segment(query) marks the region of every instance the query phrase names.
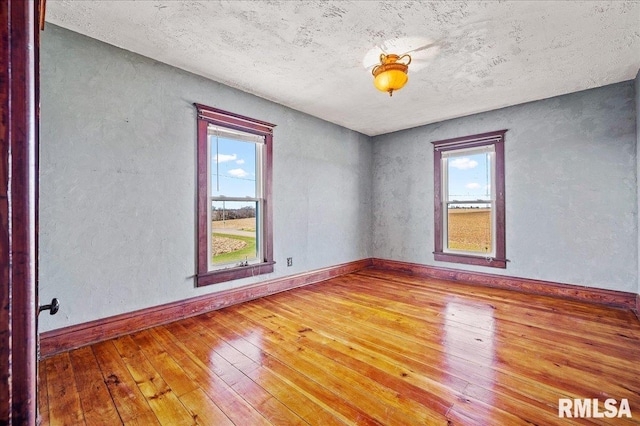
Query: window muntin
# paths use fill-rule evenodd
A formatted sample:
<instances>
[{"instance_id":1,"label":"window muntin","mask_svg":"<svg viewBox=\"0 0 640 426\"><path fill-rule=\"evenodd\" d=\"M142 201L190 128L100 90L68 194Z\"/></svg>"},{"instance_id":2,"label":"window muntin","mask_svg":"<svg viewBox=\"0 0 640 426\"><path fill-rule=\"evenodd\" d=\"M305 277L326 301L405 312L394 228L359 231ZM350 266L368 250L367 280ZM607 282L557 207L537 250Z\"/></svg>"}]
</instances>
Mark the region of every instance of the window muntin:
<instances>
[{"instance_id":1,"label":"window muntin","mask_svg":"<svg viewBox=\"0 0 640 426\"><path fill-rule=\"evenodd\" d=\"M195 103L198 113L198 263L197 286L202 286L272 272L273 268L272 229L270 197L271 192L272 132L274 125Z\"/></svg>"},{"instance_id":2,"label":"window muntin","mask_svg":"<svg viewBox=\"0 0 640 426\"><path fill-rule=\"evenodd\" d=\"M504 156L504 134L506 130L434 142L434 210L435 260L506 268L505 231Z\"/></svg>"}]
</instances>

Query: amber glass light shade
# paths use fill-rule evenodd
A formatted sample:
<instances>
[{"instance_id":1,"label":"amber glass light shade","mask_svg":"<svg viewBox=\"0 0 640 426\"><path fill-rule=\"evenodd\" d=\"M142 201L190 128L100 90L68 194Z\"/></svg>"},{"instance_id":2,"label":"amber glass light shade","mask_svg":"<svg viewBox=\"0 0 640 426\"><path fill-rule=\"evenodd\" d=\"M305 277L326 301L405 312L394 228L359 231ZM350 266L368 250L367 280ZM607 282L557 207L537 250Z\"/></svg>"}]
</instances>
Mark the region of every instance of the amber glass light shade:
<instances>
[{"instance_id":1,"label":"amber glass light shade","mask_svg":"<svg viewBox=\"0 0 640 426\"><path fill-rule=\"evenodd\" d=\"M408 66L412 60L409 55L400 56L393 54L381 54L380 58L381 64L373 68L372 73L374 76L374 84L377 89L384 92L388 92L392 97L393 91L401 89L408 82ZM405 62L399 62L404 59L408 60Z\"/></svg>"}]
</instances>

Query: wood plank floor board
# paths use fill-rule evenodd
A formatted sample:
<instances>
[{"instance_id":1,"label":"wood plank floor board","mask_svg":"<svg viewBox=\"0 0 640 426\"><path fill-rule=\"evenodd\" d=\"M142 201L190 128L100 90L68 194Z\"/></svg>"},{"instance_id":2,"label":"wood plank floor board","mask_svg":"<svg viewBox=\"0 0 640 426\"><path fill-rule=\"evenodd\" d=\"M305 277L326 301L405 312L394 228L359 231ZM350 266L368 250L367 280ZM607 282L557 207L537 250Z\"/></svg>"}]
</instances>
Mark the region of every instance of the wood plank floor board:
<instances>
[{"instance_id":1,"label":"wood plank floor board","mask_svg":"<svg viewBox=\"0 0 640 426\"><path fill-rule=\"evenodd\" d=\"M139 347L130 336L124 336L114 340L113 342L129 372L161 424L169 426L176 425L176 426L189 425L193 423L188 412L168 385L142 352Z\"/></svg>"},{"instance_id":2,"label":"wood plank floor board","mask_svg":"<svg viewBox=\"0 0 640 426\"><path fill-rule=\"evenodd\" d=\"M264 387L268 388L275 398L290 409L299 416L307 423L313 425L344 425L345 423L310 398L307 395L265 368L259 370L255 370L249 373L249 378Z\"/></svg>"},{"instance_id":3,"label":"wood plank floor board","mask_svg":"<svg viewBox=\"0 0 640 426\"><path fill-rule=\"evenodd\" d=\"M591 321L598 319L600 324L618 324L620 320L627 321L633 317L633 313L629 310L608 307L601 305L556 298L549 296L528 294L515 291L487 291L487 287L435 279L428 279L386 271L371 269L366 269L353 274L366 279L374 278L375 287L383 286L392 290L396 282L408 286L404 294L408 294L441 296L448 298L455 296L480 302L498 301L503 309L512 308L516 309L525 308L540 312L558 313L559 309L570 310L572 319L582 318ZM640 338L639 334L640 328L634 326L636 338ZM562 300L562 309L558 305L558 300ZM356 285L362 282L357 280Z\"/></svg>"},{"instance_id":4,"label":"wood plank floor board","mask_svg":"<svg viewBox=\"0 0 640 426\"><path fill-rule=\"evenodd\" d=\"M503 396L515 395L521 404L526 403L533 406L532 408L542 409L548 411L557 410L557 407L550 408L548 401L552 400L556 401L559 395L555 392L549 392L535 384L531 384L527 381L517 380L510 376L504 375L498 380L499 372L491 372L486 376L479 376L472 374L472 370L468 370L465 376L468 379L492 388L497 388L496 393L502 392ZM420 362L406 358L398 353L391 352L391 356L399 361L399 365L404 365L405 369L410 372L410 377L419 376L424 369L431 367L428 363L429 356L424 357ZM366 349L367 345L362 343L361 339L353 337L350 331L346 331L343 336L352 346ZM486 392L481 395L486 397L482 402L494 402L496 398L495 393L487 394ZM371 351L379 357L384 357L384 352L379 345ZM329 320L322 318L312 324L320 326ZM469 383L464 381L462 389L466 396ZM427 377L441 377L433 373L433 369L429 369L430 374L426 374ZM529 395L542 395L545 397L541 400L529 397ZM313 315L307 309L306 322ZM335 336L337 327L335 322L331 333ZM272 312L280 312L277 307L269 307ZM503 382L507 385L503 387L498 385ZM479 367L475 366L472 368L477 371ZM496 380L492 379L495 374Z\"/></svg>"},{"instance_id":5,"label":"wood plank floor board","mask_svg":"<svg viewBox=\"0 0 640 426\"><path fill-rule=\"evenodd\" d=\"M499 418L503 420L502 424L513 424L524 423L524 420L516 416L512 415L507 411L500 414L496 413L499 411L496 406L492 411L494 418ZM464 400L467 406L472 405L471 411L476 411L478 406L482 405L482 402L460 396L452 399L457 401ZM539 417L543 418L556 418L556 408L552 408L549 413L540 413L538 410ZM401 387L396 387L400 392L404 392L405 395L410 395L412 394L405 389L401 389ZM518 401L521 405L519 414L522 415L527 413L522 406L522 401ZM312 333L310 330L304 332L305 337ZM250 309L256 309L256 304L252 304ZM383 383L387 383L389 382L378 378L379 381ZM267 314L274 311L269 310L262 313ZM361 365L361 370L365 370L367 369ZM500 405L506 405L502 401ZM269 321L274 321L270 317ZM510 423L506 423L508 419ZM425 404L426 407L429 404ZM550 407L544 407L548 409Z\"/></svg>"},{"instance_id":6,"label":"wood plank floor board","mask_svg":"<svg viewBox=\"0 0 640 426\"><path fill-rule=\"evenodd\" d=\"M395 390L407 398L413 399L421 405L436 412L443 414L451 407L450 401L459 397L460 393L453 390L407 368L387 361L382 357L373 355L354 346L340 342L333 333L321 332L315 332L313 328L309 327L310 323L306 318L301 325L279 314L268 320L274 324L280 332L286 331L290 338L299 340L306 347L372 379L381 384ZM259 304L252 304L249 308L258 316L263 316L275 311L269 307L262 308Z\"/></svg>"},{"instance_id":7,"label":"wood plank floor board","mask_svg":"<svg viewBox=\"0 0 640 426\"><path fill-rule=\"evenodd\" d=\"M113 340L92 345L93 352L97 360L110 393L123 424L140 424L159 425L157 418L151 409L148 402L136 384L119 353L113 343Z\"/></svg>"},{"instance_id":8,"label":"wood plank floor board","mask_svg":"<svg viewBox=\"0 0 640 426\"><path fill-rule=\"evenodd\" d=\"M589 337L580 336L572 338L572 346L566 348L560 343L565 341L567 337L557 330L544 329L528 324L523 333L522 324L512 324L507 321L501 321L498 327L494 327L493 334L496 340L515 344L522 340L535 343L532 348L551 352L555 351L575 357L586 357L586 363L590 362L589 352L601 351L600 365L607 365L618 371L623 371L628 368L633 368L633 358L640 357L640 353L629 347L629 342L621 342L619 346L614 346L594 340ZM415 313L411 312L411 305L406 303L399 306L386 306L385 309L390 309L397 313L405 312L406 317L424 319ZM472 338L482 338L482 335L472 334ZM435 323L436 327L441 327L442 323ZM452 327L458 328L452 320ZM473 334L477 330L468 330ZM457 338L461 337L461 333L457 333ZM609 341L619 339L612 339L609 335ZM361 301L364 305L369 302Z\"/></svg>"},{"instance_id":9,"label":"wood plank floor board","mask_svg":"<svg viewBox=\"0 0 640 426\"><path fill-rule=\"evenodd\" d=\"M600 327L595 330L587 327L595 318L582 318L586 321L577 321L574 317L570 318L558 317L557 312L537 308L535 303L519 304L512 302L499 304L499 310L492 303L478 303L478 299L460 293L459 300L466 307L471 307L475 304L479 308L491 307L495 311L492 316L496 319L502 319L505 325L515 322L520 325L548 326L551 331L560 329L565 333L573 336L588 333L592 339L602 337L608 343L612 334L620 335L622 344L630 343L626 339L640 343L640 326L633 326L623 331L619 329L620 318L612 323L598 317ZM338 277L332 290L339 294L347 294L351 297L368 297L377 301L381 299L385 301L385 307L391 307L406 301L405 305L417 307L428 306L445 309L453 323L465 324L465 317L456 318L451 315L455 313L456 300L452 300L452 292L433 286L421 287L410 293L396 295L393 286L381 279L372 279L365 284L358 280L353 280L343 284ZM624 320L633 321L633 314L629 311L607 308L614 312L625 312ZM361 288L365 294L352 292L353 288ZM388 299L392 294L394 298L392 302ZM481 327L480 323L475 323L475 327ZM550 299L547 295L540 298ZM508 292L517 295L521 295L516 292ZM640 347L636 351L640 356ZM407 283L408 278L401 282ZM592 306L584 303L582 305Z\"/></svg>"},{"instance_id":10,"label":"wood plank floor board","mask_svg":"<svg viewBox=\"0 0 640 426\"><path fill-rule=\"evenodd\" d=\"M233 423L224 413L207 395L202 389L197 388L189 392L180 396L180 399L185 406L189 411L192 417L197 425L209 426L213 425L220 426L232 426Z\"/></svg>"},{"instance_id":11,"label":"wood plank floor board","mask_svg":"<svg viewBox=\"0 0 640 426\"><path fill-rule=\"evenodd\" d=\"M50 425L85 424L80 398L76 384L72 365L70 360L69 353L63 353L50 358L45 361L47 392L49 396L49 421ZM54 398L50 397L55 394Z\"/></svg>"},{"instance_id":12,"label":"wood plank floor board","mask_svg":"<svg viewBox=\"0 0 640 426\"><path fill-rule=\"evenodd\" d=\"M571 339L572 346L562 344L569 336L557 334L557 330L544 330L527 327L529 331L526 335L510 326L507 321L502 321L500 327L494 330L495 341L509 342L507 346L526 350L530 352L532 357L545 359L550 362L556 364L576 367L583 370L588 366L591 373L597 376L603 376L620 381L623 386L635 387L624 381L628 379L627 371L634 368L640 358L640 352L633 350L640 345L634 345L617 337L617 333L611 333L608 340L620 342L619 350L610 346L606 347L601 346L599 342L582 336ZM598 365L593 367L591 353L600 351ZM630 324L632 329L636 326L635 321ZM456 333L457 340L461 337L460 333ZM517 319L520 315L514 315ZM522 346L519 342L525 342ZM531 344L533 340L536 344Z\"/></svg>"},{"instance_id":13,"label":"wood plank floor board","mask_svg":"<svg viewBox=\"0 0 640 426\"><path fill-rule=\"evenodd\" d=\"M87 425L116 425L122 422L119 416L117 410L106 385L104 378L91 347L85 347L70 352L70 360L72 364L78 393L80 398L84 417Z\"/></svg>"},{"instance_id":14,"label":"wood plank floor board","mask_svg":"<svg viewBox=\"0 0 640 426\"><path fill-rule=\"evenodd\" d=\"M183 321L167 325L167 328L173 335L179 341L211 371L227 385L232 388L235 383L244 379L245 375L228 361L215 351L211 347L206 341L204 333L200 333L196 330L187 327Z\"/></svg>"},{"instance_id":15,"label":"wood plank floor board","mask_svg":"<svg viewBox=\"0 0 640 426\"><path fill-rule=\"evenodd\" d=\"M527 395L504 392L503 390L497 390L484 388L471 383L465 391L466 400L462 403L458 402L452 407L452 411L463 413L470 411L480 411L491 412L493 416L500 413L495 411L494 408L500 409L502 412L513 413L521 420L528 424L553 424L558 421L558 410L557 403L552 404L535 400ZM607 422L596 418L591 419L577 419L572 421L579 424L607 424ZM552 394L547 401L552 401L557 399L557 394ZM482 402L481 407L476 404L469 404L466 402ZM626 419L622 419L618 424L627 424Z\"/></svg>"},{"instance_id":16,"label":"wood plank floor board","mask_svg":"<svg viewBox=\"0 0 640 426\"><path fill-rule=\"evenodd\" d=\"M151 329L152 334L179 363L187 374L227 416L235 424L267 425L271 423L257 411L219 377L168 330L166 326L162 326Z\"/></svg>"},{"instance_id":17,"label":"wood plank floor board","mask_svg":"<svg viewBox=\"0 0 640 426\"><path fill-rule=\"evenodd\" d=\"M302 323L293 328L299 331L288 333L284 327L273 322L275 318L264 319L260 314L253 316L250 311L254 305L245 305L229 308L271 331L268 337L278 342L280 347L290 351L311 364L324 366L330 379L325 383L333 389L341 389L345 385L351 386L351 391L362 392L358 399L362 404L372 396L374 398L365 409L371 413L380 411L378 420L385 422L403 419L404 423L416 422L420 424L442 421L445 410L434 410L410 398L399 389L395 389L389 386L392 377L378 370L371 368L365 369L364 363L359 364L360 368L354 368L357 363L353 358L341 357L337 351L324 350L320 352L303 340L301 333L308 332ZM385 408L384 413L377 404L383 404ZM437 399L437 395L432 394L432 399ZM354 362L343 362L348 359ZM269 315L267 311L263 313Z\"/></svg>"},{"instance_id":18,"label":"wood plank floor board","mask_svg":"<svg viewBox=\"0 0 640 426\"><path fill-rule=\"evenodd\" d=\"M444 421L444 417L437 412L429 410L412 400L405 397L394 390L354 369L341 364L334 359L305 346L297 339L289 339L277 325L269 326L270 319L252 317L246 310L248 305L241 305L227 308L249 320L253 327L265 330L263 344L271 354L288 360L294 355L299 361L298 366L311 374L325 386L342 396L352 395L360 408L374 416L378 421L402 424L432 424ZM324 370L318 371L319 366L323 366Z\"/></svg>"},{"instance_id":19,"label":"wood plank floor board","mask_svg":"<svg viewBox=\"0 0 640 426\"><path fill-rule=\"evenodd\" d=\"M38 417L40 422L42 426L46 426L50 424L49 413L49 404L48 400L49 396L47 385L47 380L46 365L44 361L38 364L38 380L37 388L38 408Z\"/></svg>"},{"instance_id":20,"label":"wood plank floor board","mask_svg":"<svg viewBox=\"0 0 640 426\"><path fill-rule=\"evenodd\" d=\"M329 390L317 383L310 377L303 375L299 371L284 364L261 350L259 346L261 339L256 339L251 336L242 334L245 329L241 328L234 332L234 323L224 323L224 317L216 317L217 312L204 315L211 319L208 323L208 327L213 329L235 348L253 360L260 363L264 369L268 371L281 381L286 383L319 407L322 411L314 408L319 417L313 419L309 424L351 424L350 419L356 419L357 424L375 425L380 424L363 411L359 410L348 401L341 398ZM332 421L323 411L333 417Z\"/></svg>"},{"instance_id":21,"label":"wood plank floor board","mask_svg":"<svg viewBox=\"0 0 640 426\"><path fill-rule=\"evenodd\" d=\"M190 393L198 389L197 385L191 381L189 377L180 366L151 335L148 330L136 333L131 336L141 349L149 361L176 395L180 397L185 394Z\"/></svg>"},{"instance_id":22,"label":"wood plank floor board","mask_svg":"<svg viewBox=\"0 0 640 426\"><path fill-rule=\"evenodd\" d=\"M558 397L563 397L573 395L577 397L581 396L579 392L569 392L568 389L562 389ZM464 374L467 375L471 375L479 371L483 371L481 364L473 368L474 371L467 370ZM621 390L622 395L619 396L621 397L633 395L633 391L629 392L623 388L617 388ZM336 311L326 316L326 321L329 321L337 315L340 315L340 312ZM287 294L279 296L278 298L271 298L268 300L278 300L285 297L293 297L293 295ZM388 335L386 339L383 339L384 342L391 340L395 340L397 336ZM417 349L415 353L419 356L424 353L424 349ZM412 339L409 335L404 343L409 345ZM514 375L525 381L528 379L517 374ZM522 381L519 383L521 384L515 383L514 384L517 388L522 386ZM633 372L634 370L637 371L637 367L630 370L626 370L627 375L629 371ZM457 365L453 365L449 364L449 369L457 367ZM341 323L349 323L349 321L345 319L345 321L338 321ZM490 374L494 374L497 372L494 370L490 370ZM511 376L515 374L507 372L507 376ZM401 340L397 347L401 347ZM362 326L358 324L357 328L359 329ZM635 376L631 373L630 377L632 378ZM384 331L378 327L377 330ZM588 395L590 397L596 397L597 395L592 396ZM549 377L554 377L554 375L550 375ZM322 305L327 307L327 304ZM576 389L583 389L581 388L573 388ZM582 397L586 397L583 394ZM405 346L405 351L407 348ZM556 382L556 386L558 385ZM323 310L318 310L321 311ZM479 379L482 380L484 379ZM558 388L553 388L556 389Z\"/></svg>"},{"instance_id":23,"label":"wood plank floor board","mask_svg":"<svg viewBox=\"0 0 640 426\"><path fill-rule=\"evenodd\" d=\"M262 386L249 377L245 377L243 380L236 383L232 388L239 394L244 396L247 401L258 411L273 424L280 424L295 425L299 426L308 424L304 420L277 398L280 394L276 388L271 391L276 395L270 394L263 389Z\"/></svg>"},{"instance_id":24,"label":"wood plank floor board","mask_svg":"<svg viewBox=\"0 0 640 426\"><path fill-rule=\"evenodd\" d=\"M375 270L362 270L355 274L361 279L355 282L372 287L392 288L397 282L407 286L404 296L431 294L436 298L454 298L458 297L484 303L496 302L506 308L511 306L515 309L526 308L539 312L557 312L557 304L552 302L559 299L548 296L526 294L521 292L505 290L501 293L493 292L489 293L485 291L486 287L442 280L421 278L409 275L399 274ZM563 299L563 309L569 309L572 313L572 318L583 318L591 321L595 317L600 318L602 323L614 324L621 319L628 319L631 311L593 304Z\"/></svg>"},{"instance_id":25,"label":"wood plank floor board","mask_svg":"<svg viewBox=\"0 0 640 426\"><path fill-rule=\"evenodd\" d=\"M579 392L586 388L595 390L605 386L611 388L620 397L631 397L640 394L640 385L635 377L627 375L625 369L614 370L624 377L612 377L615 381L612 385L610 377L599 375L602 368L600 363L587 370L573 368L568 360L564 360L559 363L550 362L541 357L535 357L534 347L524 352L520 351L515 343L498 345L494 345L493 354L479 352L476 344L468 353L455 332L453 338L445 342L448 352L455 357L464 358L477 364L544 383L550 376L567 391ZM429 333L425 333L420 327L404 327L395 323L391 314L379 315L370 308L346 302L340 297L333 297L326 292L314 298L309 296L308 289L304 291L292 293L290 297L306 300L309 304L308 310L319 298L324 302L323 306L328 306L333 315L349 320L359 321L361 327L373 329L388 333L387 339L399 338L401 341L418 344L417 353L423 352L418 347L426 342L437 349L438 345L432 345ZM443 323L442 328L447 330L447 324ZM535 363L530 362L531 357L535 359Z\"/></svg>"},{"instance_id":26,"label":"wood plank floor board","mask_svg":"<svg viewBox=\"0 0 640 426\"><path fill-rule=\"evenodd\" d=\"M451 326L447 323L447 329L455 329L455 342L447 346L451 348L458 348L462 353L471 348L480 357L484 357L488 360L494 360L496 356L508 359L514 359L512 350L528 352L530 357L535 357L557 366L584 368L590 366L591 374L598 376L604 375L617 380L624 386L632 386L625 382L628 378L626 371L634 366L634 361L619 357L613 358L602 355L600 362L596 368L592 365L590 353L597 350L597 345L592 345L588 348L589 352L579 351L572 353L572 348L566 348L556 342L550 342L542 337L535 345L531 345L530 339L514 338L516 334L501 336L500 330L494 330L494 338L489 341L493 344L488 348L484 341L486 336L481 333L477 334L472 330ZM409 315L403 316L398 313L389 314L379 319L371 319L377 310L361 305L366 322L375 322L380 326L385 326L391 322L394 326L394 332L412 333L416 336L426 338L444 327L442 323L431 324L420 320L412 320ZM497 351L493 343L502 343L501 350ZM327 299L332 297L326 294L322 295ZM350 316L357 316L354 312L350 312ZM298 296L304 294L299 291ZM337 300L344 300L340 296ZM628 351L625 356L629 355Z\"/></svg>"},{"instance_id":27,"label":"wood plank floor board","mask_svg":"<svg viewBox=\"0 0 640 426\"><path fill-rule=\"evenodd\" d=\"M453 390L466 393L471 384L467 381L453 376L445 368L438 369L437 365L440 361L435 362L436 365L432 365L431 357L425 350L419 360L408 358L404 352L393 350L389 351L380 345L376 345L375 340L371 339L374 343L369 342L360 336L355 337L352 331L344 327L333 325L331 332L331 337L341 341L363 352L371 354L380 360L386 360L391 364L395 364L398 368L402 377L405 373L411 379L419 379L420 387L429 388L428 382L434 380ZM499 389L502 383L506 384L505 390L509 393L514 390L527 391L533 395L545 395L539 406L547 405L544 401L557 398L557 393L549 393L535 383L531 386L531 381L518 380L511 376L495 371L491 371L486 374L475 374L481 369L477 366L469 364L469 368L462 376L469 380ZM327 320L327 319L310 314L308 310L305 321L311 321L312 326L320 328ZM286 311L277 306L272 300L269 307L271 311L287 315ZM456 363L456 360L449 359L449 363ZM457 360L459 364L465 360Z\"/></svg>"},{"instance_id":28,"label":"wood plank floor board","mask_svg":"<svg viewBox=\"0 0 640 426\"><path fill-rule=\"evenodd\" d=\"M372 269L367 269L332 279L60 354L40 362L39 407L43 424L76 424L313 425L610 425L640 425L640 323L630 311L567 300ZM558 417L558 398L598 398L601 409L606 398L627 399L634 417L614 419L601 418L569 419Z\"/></svg>"},{"instance_id":29,"label":"wood plank floor board","mask_svg":"<svg viewBox=\"0 0 640 426\"><path fill-rule=\"evenodd\" d=\"M397 330L416 333L423 332L429 336L444 326L442 322L430 323L423 320L414 319L408 314L403 316L399 313L389 313L383 318L373 318L377 310L360 305L364 311L363 315L369 322L378 321L382 325L387 321L394 321ZM591 358L582 351L577 351L568 361L567 349L556 343L543 339L539 339L543 341L535 345L527 345L526 350L544 352L544 356L556 364L578 364L582 362L590 365ZM463 350L467 348L473 348L479 356L483 355L483 351L487 347L481 342L477 343L473 340L482 340L483 334L474 334L473 326L467 331L464 327L460 330L456 325L450 326L450 321L447 321L447 328L456 328L456 342L451 347L457 346ZM624 375L625 369L633 367L633 361L618 357L608 359L604 353L598 370L592 372L596 375L606 374L615 378L615 374ZM524 349L519 343L522 339L512 339L516 334L510 336L504 335L503 342L509 340L509 344L502 347L509 348ZM500 330L493 329L494 338L490 341L501 342ZM589 348L590 351L597 350L597 344L592 342ZM487 358L494 359L494 353L486 353ZM337 297L341 302L347 304L344 297ZM329 298L332 296L325 293L323 298ZM357 317L358 313L351 312L350 315ZM625 356L634 354L626 351ZM298 292L299 297L305 292ZM411 330L420 330L419 332L415 332ZM555 354L557 359L552 359ZM534 352L533 356L538 356ZM624 380L624 376L619 379Z\"/></svg>"},{"instance_id":30,"label":"wood plank floor board","mask_svg":"<svg viewBox=\"0 0 640 426\"><path fill-rule=\"evenodd\" d=\"M469 382L452 374L449 370L440 366L444 361L444 354L439 351L431 351L423 350L413 358L405 351L404 341L395 345L390 341L376 334L366 333L356 325L350 325L343 323L332 322L328 334L322 327L332 319L337 319L332 315L324 315L318 312L312 312L308 310L295 310L287 303L279 303L272 298L268 302L269 309L284 316L295 316L304 314L305 321L311 323L314 330L340 342L349 347L355 348L378 359L378 363L384 361L396 366L400 375L407 373L412 375L419 374L430 380L444 385L451 389L460 392L466 388ZM469 363L470 370L477 368Z\"/></svg>"},{"instance_id":31,"label":"wood plank floor board","mask_svg":"<svg viewBox=\"0 0 640 426\"><path fill-rule=\"evenodd\" d=\"M210 320L202 316L198 318L194 318L191 324L192 329L201 331L216 342L215 350L226 359L233 363L248 377L263 388L268 389L271 395L306 421L314 424L319 421L323 424L344 424L335 419L320 406L288 383L283 381L269 370L227 342L223 336L217 333ZM224 336L230 335L225 331ZM258 360L262 359L261 355Z\"/></svg>"},{"instance_id":32,"label":"wood plank floor board","mask_svg":"<svg viewBox=\"0 0 640 426\"><path fill-rule=\"evenodd\" d=\"M308 383L314 382L329 392L328 398L336 404L333 408L340 409L344 408L342 402L347 401L355 408L355 412L348 410L358 424L395 424L390 422L400 422L403 418L392 405L384 406L384 398L380 398L377 394L371 395L376 390L385 393L379 386L375 389L370 388L365 384L345 380L341 375L336 376L335 365L326 365L321 363L330 363L330 360L320 359L308 359L303 348L292 342L288 344L279 336L275 335L261 326L256 327L254 322L233 314L233 323L228 322L229 315L220 318L216 315L217 319L227 326L232 328L238 325L245 329L250 329L261 336L261 346L268 356L262 361L264 365L273 370L298 372L304 376L303 380ZM406 424L421 424L422 420L408 418Z\"/></svg>"},{"instance_id":33,"label":"wood plank floor board","mask_svg":"<svg viewBox=\"0 0 640 426\"><path fill-rule=\"evenodd\" d=\"M225 379L228 375L224 373L218 375L234 390L266 418L274 424L285 424L298 425L307 424L302 419L257 383L250 379L247 375L260 368L260 365L256 363L231 347L225 342L202 326L197 319L191 319L174 325L179 334L175 333L189 347L199 346L197 354L203 361L215 359L218 371L235 371L231 380ZM205 344L197 345L190 340L196 337L199 342L216 342L211 346ZM278 393L278 389L273 389L273 393Z\"/></svg>"}]
</instances>

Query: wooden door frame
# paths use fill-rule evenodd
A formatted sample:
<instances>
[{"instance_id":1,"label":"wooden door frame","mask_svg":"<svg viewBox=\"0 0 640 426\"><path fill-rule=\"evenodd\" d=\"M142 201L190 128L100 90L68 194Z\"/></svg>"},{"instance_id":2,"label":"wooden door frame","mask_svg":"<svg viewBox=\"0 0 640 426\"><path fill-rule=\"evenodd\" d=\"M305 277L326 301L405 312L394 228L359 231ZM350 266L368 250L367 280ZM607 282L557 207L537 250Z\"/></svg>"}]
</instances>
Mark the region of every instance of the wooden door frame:
<instances>
[{"instance_id":1,"label":"wooden door frame","mask_svg":"<svg viewBox=\"0 0 640 426\"><path fill-rule=\"evenodd\" d=\"M5 0L0 2L0 133L0 381L0 424L17 425L33 425L36 421L36 350L36 313L37 309L36 284L37 185L38 107L38 73L39 37L36 27L39 1Z\"/></svg>"}]
</instances>

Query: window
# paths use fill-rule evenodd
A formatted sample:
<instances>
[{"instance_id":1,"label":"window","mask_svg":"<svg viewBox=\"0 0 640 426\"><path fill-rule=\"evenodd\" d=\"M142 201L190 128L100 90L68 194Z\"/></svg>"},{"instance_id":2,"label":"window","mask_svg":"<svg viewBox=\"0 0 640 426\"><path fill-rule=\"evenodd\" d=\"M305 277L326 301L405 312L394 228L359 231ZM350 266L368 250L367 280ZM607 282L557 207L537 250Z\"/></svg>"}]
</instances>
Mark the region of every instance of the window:
<instances>
[{"instance_id":1,"label":"window","mask_svg":"<svg viewBox=\"0 0 640 426\"><path fill-rule=\"evenodd\" d=\"M505 231L504 137L506 130L499 131L433 142L434 148L434 176L435 260L502 268L506 268Z\"/></svg>"},{"instance_id":2,"label":"window","mask_svg":"<svg viewBox=\"0 0 640 426\"><path fill-rule=\"evenodd\" d=\"M198 176L197 180L198 186L198 266L197 287L251 276L273 272L272 230L270 197L271 193L272 135L274 125L195 103L198 113Z\"/></svg>"}]
</instances>

